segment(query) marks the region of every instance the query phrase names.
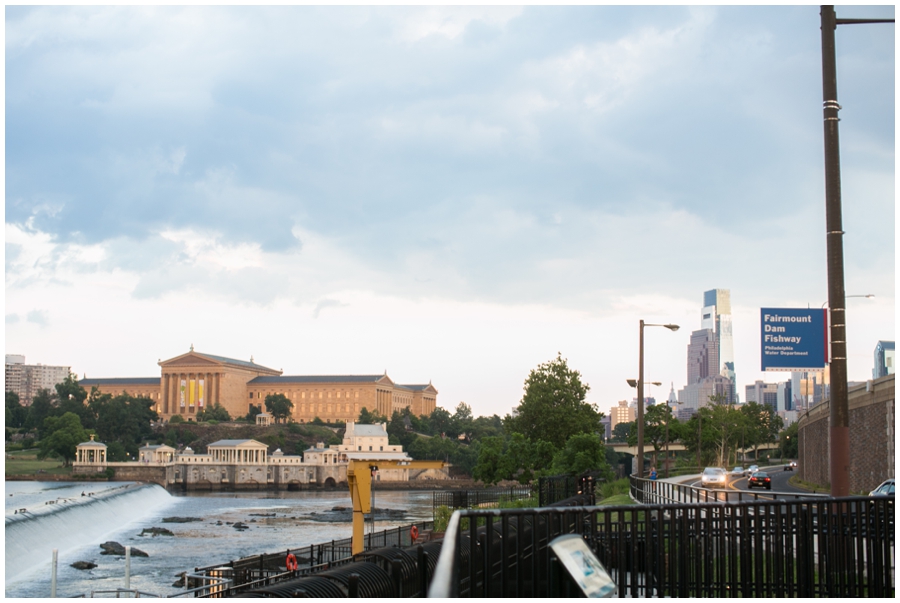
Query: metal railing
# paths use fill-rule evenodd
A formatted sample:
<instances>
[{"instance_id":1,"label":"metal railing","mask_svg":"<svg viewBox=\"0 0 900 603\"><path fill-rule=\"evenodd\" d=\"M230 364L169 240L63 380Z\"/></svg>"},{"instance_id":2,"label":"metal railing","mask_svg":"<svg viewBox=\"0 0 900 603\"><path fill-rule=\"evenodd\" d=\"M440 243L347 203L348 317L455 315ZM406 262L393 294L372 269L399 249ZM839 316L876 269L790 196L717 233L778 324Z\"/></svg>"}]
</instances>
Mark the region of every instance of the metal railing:
<instances>
[{"instance_id":1,"label":"metal railing","mask_svg":"<svg viewBox=\"0 0 900 603\"><path fill-rule=\"evenodd\" d=\"M798 500L821 499L830 498L825 494L781 492L767 490L763 491L745 491L726 488L719 489L698 487L661 480L652 480L631 475L629 479L631 498L640 504L681 504L727 502L763 501L768 500Z\"/></svg>"},{"instance_id":2,"label":"metal railing","mask_svg":"<svg viewBox=\"0 0 900 603\"><path fill-rule=\"evenodd\" d=\"M535 491L531 485L500 488L495 488L472 490L453 490L433 492L433 508L436 509L441 506L445 506L451 509L463 509L474 508L497 507L502 500L518 500L531 497Z\"/></svg>"},{"instance_id":3,"label":"metal railing","mask_svg":"<svg viewBox=\"0 0 900 603\"><path fill-rule=\"evenodd\" d=\"M649 597L894 597L894 500L887 498L854 497L838 499L782 500L603 507L578 507L456 511L451 519L429 596L444 597L539 597L571 595L576 591L555 562L548 544L562 534L580 534L615 579L618 596Z\"/></svg>"},{"instance_id":4,"label":"metal railing","mask_svg":"<svg viewBox=\"0 0 900 603\"><path fill-rule=\"evenodd\" d=\"M195 568L194 572L187 575L186 591L173 596L226 597L250 590L272 586L282 582L308 576L355 562L351 549L351 538L258 555L200 568ZM433 521L426 521L365 535L364 551L369 551L389 547L409 547L414 544L409 529L415 525L420 532L433 529ZM291 571L285 567L288 554L293 554L298 563L298 569Z\"/></svg>"}]
</instances>

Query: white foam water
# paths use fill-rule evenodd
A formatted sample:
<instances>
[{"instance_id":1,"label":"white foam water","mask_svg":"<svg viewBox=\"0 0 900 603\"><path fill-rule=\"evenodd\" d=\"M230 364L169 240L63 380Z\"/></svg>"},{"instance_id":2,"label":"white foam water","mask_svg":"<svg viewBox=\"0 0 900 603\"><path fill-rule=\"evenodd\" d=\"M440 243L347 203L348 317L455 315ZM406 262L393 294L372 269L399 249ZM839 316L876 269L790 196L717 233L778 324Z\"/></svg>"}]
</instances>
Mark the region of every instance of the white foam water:
<instances>
[{"instance_id":1,"label":"white foam water","mask_svg":"<svg viewBox=\"0 0 900 603\"><path fill-rule=\"evenodd\" d=\"M290 492L199 492L170 494L160 487L114 484L7 482L6 527L6 597L47 597L50 593L50 564L52 548L59 549L58 596L71 597L124 587L124 558L100 554L99 544L109 539L144 550L150 557L131 557L131 589L168 596L181 590L173 585L179 572L263 553L269 553L350 537L351 523L314 520L336 506L350 506L349 492L343 490ZM376 507L405 511L405 517L392 521L377 521L377 531L432 518L432 492L389 491L376 493ZM144 527L166 527L174 536L141 536ZM69 565L78 560L98 564L93 570L76 570ZM200 518L188 523L163 522L169 516ZM239 521L249 527L238 531L232 525ZM27 509L24 515L16 512L21 508Z\"/></svg>"}]
</instances>

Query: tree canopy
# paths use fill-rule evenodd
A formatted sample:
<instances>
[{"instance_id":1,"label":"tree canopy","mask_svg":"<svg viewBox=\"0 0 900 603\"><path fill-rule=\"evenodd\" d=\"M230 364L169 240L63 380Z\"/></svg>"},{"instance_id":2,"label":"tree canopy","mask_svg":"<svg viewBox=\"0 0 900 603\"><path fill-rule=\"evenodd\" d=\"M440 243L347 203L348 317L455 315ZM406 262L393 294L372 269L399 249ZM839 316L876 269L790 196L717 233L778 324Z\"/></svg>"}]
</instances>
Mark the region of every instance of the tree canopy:
<instances>
[{"instance_id":1,"label":"tree canopy","mask_svg":"<svg viewBox=\"0 0 900 603\"><path fill-rule=\"evenodd\" d=\"M274 417L277 422L283 422L291 416L294 404L283 394L270 394L266 396L265 401L266 410Z\"/></svg>"},{"instance_id":2,"label":"tree canopy","mask_svg":"<svg viewBox=\"0 0 900 603\"><path fill-rule=\"evenodd\" d=\"M505 427L509 433L521 433L530 441L544 440L561 449L570 437L577 434L599 432L602 428L600 421L603 416L594 405L584 401L590 386L582 382L580 373L569 368L566 360L559 355L555 359L542 364L531 371L524 385L525 394L513 415L506 418Z\"/></svg>"},{"instance_id":3,"label":"tree canopy","mask_svg":"<svg viewBox=\"0 0 900 603\"><path fill-rule=\"evenodd\" d=\"M43 458L54 455L62 457L65 465L76 458L76 445L87 441L89 436L81 424L79 417L74 413L68 412L59 417L50 416L45 419L45 435L41 440L39 447L38 458Z\"/></svg>"}]
</instances>

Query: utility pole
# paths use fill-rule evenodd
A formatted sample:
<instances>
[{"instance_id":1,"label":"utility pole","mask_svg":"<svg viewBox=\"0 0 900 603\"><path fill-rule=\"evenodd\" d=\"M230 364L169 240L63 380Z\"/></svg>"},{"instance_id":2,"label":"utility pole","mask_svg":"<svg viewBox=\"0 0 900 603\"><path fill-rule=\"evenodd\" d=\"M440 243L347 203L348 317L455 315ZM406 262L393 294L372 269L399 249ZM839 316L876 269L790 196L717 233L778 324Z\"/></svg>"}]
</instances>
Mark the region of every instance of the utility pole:
<instances>
[{"instance_id":1,"label":"utility pole","mask_svg":"<svg viewBox=\"0 0 900 603\"><path fill-rule=\"evenodd\" d=\"M849 443L849 415L847 385L845 302L841 192L838 122L838 112L841 108L837 100L835 32L837 24L879 23L893 23L894 19L837 19L833 5L822 5L821 11L825 174L828 293L828 304L830 309L831 361L830 378L831 382L830 403L830 475L832 496L846 496L850 495L849 480L850 448Z\"/></svg>"}]
</instances>

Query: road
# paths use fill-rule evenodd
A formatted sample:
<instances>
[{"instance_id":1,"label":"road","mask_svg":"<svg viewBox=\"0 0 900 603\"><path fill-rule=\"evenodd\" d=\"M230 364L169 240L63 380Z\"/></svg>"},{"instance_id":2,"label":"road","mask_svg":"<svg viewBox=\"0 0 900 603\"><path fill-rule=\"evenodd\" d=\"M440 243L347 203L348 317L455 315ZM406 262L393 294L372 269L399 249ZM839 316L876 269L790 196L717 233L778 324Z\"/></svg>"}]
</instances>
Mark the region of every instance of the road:
<instances>
[{"instance_id":1,"label":"road","mask_svg":"<svg viewBox=\"0 0 900 603\"><path fill-rule=\"evenodd\" d=\"M793 486L789 482L790 477L796 475L796 467L794 471L784 471L784 464L768 466L761 467L760 471L767 473L772 481L772 491L796 494L805 494L810 492L804 489ZM729 482L728 483L728 489L749 492L764 493L769 491L759 488L755 488L751 489L747 487L747 477L736 477L732 476L730 470L727 470ZM689 485L699 487L703 487L698 479Z\"/></svg>"}]
</instances>

